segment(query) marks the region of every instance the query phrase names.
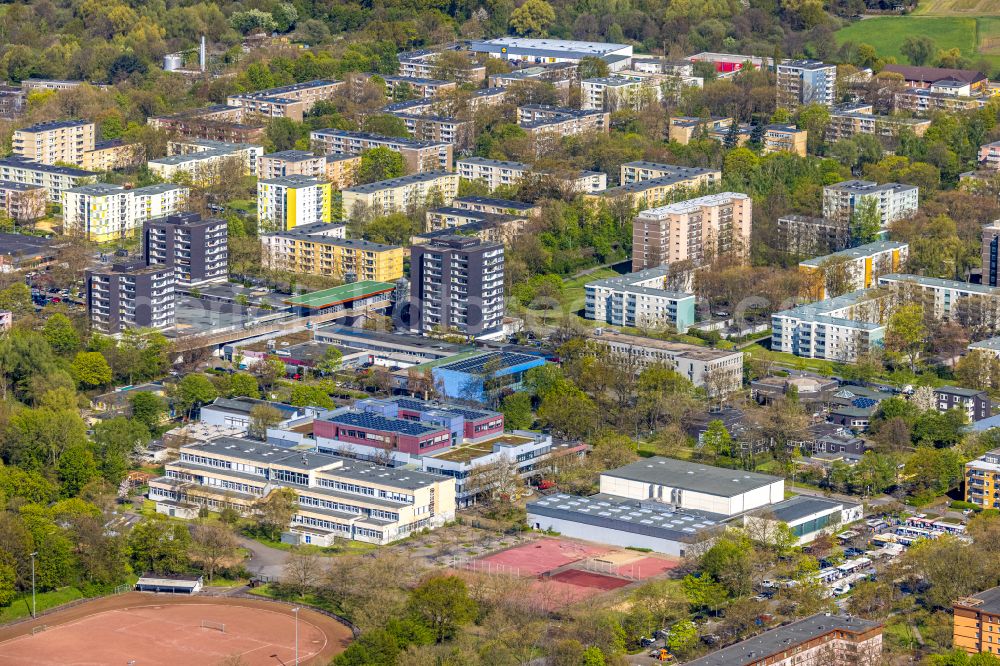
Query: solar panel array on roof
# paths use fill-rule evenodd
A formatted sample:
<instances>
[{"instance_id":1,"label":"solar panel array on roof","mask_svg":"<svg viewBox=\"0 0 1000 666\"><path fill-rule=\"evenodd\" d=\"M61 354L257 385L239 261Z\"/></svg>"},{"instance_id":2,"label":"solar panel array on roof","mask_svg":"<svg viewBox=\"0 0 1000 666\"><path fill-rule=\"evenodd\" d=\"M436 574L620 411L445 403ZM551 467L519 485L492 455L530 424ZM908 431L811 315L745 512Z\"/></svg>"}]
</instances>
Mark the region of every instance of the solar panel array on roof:
<instances>
[{"instance_id":1,"label":"solar panel array on roof","mask_svg":"<svg viewBox=\"0 0 1000 666\"><path fill-rule=\"evenodd\" d=\"M459 415L468 420L474 420L494 415L496 412L481 410L450 404L435 404L412 398L401 397L393 400L400 408L415 411L434 411L445 412Z\"/></svg>"},{"instance_id":2,"label":"solar panel array on roof","mask_svg":"<svg viewBox=\"0 0 1000 666\"><path fill-rule=\"evenodd\" d=\"M374 430L394 432L406 435L412 435L417 436L441 430L441 428L403 419L390 418L367 412L346 412L334 416L328 419L329 422L345 425L366 428Z\"/></svg>"},{"instance_id":3,"label":"solar panel array on roof","mask_svg":"<svg viewBox=\"0 0 1000 666\"><path fill-rule=\"evenodd\" d=\"M860 397L855 399L851 401L852 406L864 409L872 407L878 404L878 401L870 398L864 397Z\"/></svg>"},{"instance_id":4,"label":"solar panel array on roof","mask_svg":"<svg viewBox=\"0 0 1000 666\"><path fill-rule=\"evenodd\" d=\"M540 360L540 357L512 352L502 351L500 352L491 352L439 366L442 369L469 374L482 374L487 365L495 366L498 371L519 365Z\"/></svg>"}]
</instances>

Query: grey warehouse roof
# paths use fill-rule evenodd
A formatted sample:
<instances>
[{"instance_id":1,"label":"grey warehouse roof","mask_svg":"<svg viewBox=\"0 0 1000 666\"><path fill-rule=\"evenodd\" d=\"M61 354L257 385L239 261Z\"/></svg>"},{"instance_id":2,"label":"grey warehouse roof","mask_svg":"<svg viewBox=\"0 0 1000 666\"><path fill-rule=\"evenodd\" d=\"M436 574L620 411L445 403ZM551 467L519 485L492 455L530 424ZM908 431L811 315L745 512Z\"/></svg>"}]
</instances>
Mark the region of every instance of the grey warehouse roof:
<instances>
[{"instance_id":1,"label":"grey warehouse roof","mask_svg":"<svg viewBox=\"0 0 1000 666\"><path fill-rule=\"evenodd\" d=\"M830 500L822 498L799 495L775 504L763 510L762 513L769 514L781 522L789 523L819 512L852 507L857 505L852 503Z\"/></svg>"},{"instance_id":2,"label":"grey warehouse roof","mask_svg":"<svg viewBox=\"0 0 1000 666\"><path fill-rule=\"evenodd\" d=\"M676 541L694 541L703 531L718 527L724 516L686 510L677 510L667 505L657 505L653 502L643 503L605 494L599 494L587 497L569 495L560 493L535 500L527 504L527 514L565 520L616 530Z\"/></svg>"},{"instance_id":3,"label":"grey warehouse roof","mask_svg":"<svg viewBox=\"0 0 1000 666\"><path fill-rule=\"evenodd\" d=\"M606 476L648 483L724 497L733 497L754 489L763 487L782 480L778 477L740 470L733 470L657 456L638 461L617 469L603 472L601 476Z\"/></svg>"}]
</instances>

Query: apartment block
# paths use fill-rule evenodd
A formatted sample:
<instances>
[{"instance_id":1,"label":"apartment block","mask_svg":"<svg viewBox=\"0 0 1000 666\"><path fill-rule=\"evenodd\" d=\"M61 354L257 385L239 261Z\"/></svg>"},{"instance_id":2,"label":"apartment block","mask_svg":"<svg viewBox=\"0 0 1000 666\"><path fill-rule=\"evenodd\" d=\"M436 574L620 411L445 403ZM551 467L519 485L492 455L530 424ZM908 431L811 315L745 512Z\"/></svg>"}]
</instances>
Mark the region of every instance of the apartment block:
<instances>
[{"instance_id":1,"label":"apartment block","mask_svg":"<svg viewBox=\"0 0 1000 666\"><path fill-rule=\"evenodd\" d=\"M393 282L403 276L403 264L406 251L401 247L381 244L360 240L345 240L345 225L328 224L299 226L290 231L260 235L261 239L264 265L270 269L302 274L329 276L338 279L344 279L349 276L362 280L381 282Z\"/></svg>"},{"instance_id":2,"label":"apartment block","mask_svg":"<svg viewBox=\"0 0 1000 666\"><path fill-rule=\"evenodd\" d=\"M953 603L953 648L972 654L984 653L996 656L1000 654L1000 587L995 587L978 593L956 599ZM983 458L990 458L991 462L981 464L992 468L982 470L982 476L974 476L976 491L975 499L966 499L986 508L1000 508L1000 502L988 502L998 495L994 468L1000 468L996 463L998 459L997 451L992 451ZM967 464L967 496L970 478L969 466L979 461Z\"/></svg>"},{"instance_id":3,"label":"apartment block","mask_svg":"<svg viewBox=\"0 0 1000 666\"><path fill-rule=\"evenodd\" d=\"M400 76L430 79L443 77L442 68L437 64L438 57L443 52L427 49L398 53L399 71ZM466 66L456 69L454 73L454 79L463 83L471 83L478 86L486 79L486 67L478 64L466 57Z\"/></svg>"},{"instance_id":4,"label":"apartment block","mask_svg":"<svg viewBox=\"0 0 1000 666\"><path fill-rule=\"evenodd\" d=\"M951 280L907 274L892 273L880 276L877 284L893 291L896 303L917 303L922 305L926 315L935 319L957 321L970 328L995 333L1000 327L1000 288Z\"/></svg>"},{"instance_id":5,"label":"apartment block","mask_svg":"<svg viewBox=\"0 0 1000 666\"><path fill-rule=\"evenodd\" d=\"M984 107L991 99L986 96L971 96L968 91L970 87L968 84L946 85L935 85L931 89L907 88L893 95L893 109L897 112L908 112L921 115L925 115L940 111L947 112L952 112L972 110Z\"/></svg>"},{"instance_id":6,"label":"apartment block","mask_svg":"<svg viewBox=\"0 0 1000 666\"><path fill-rule=\"evenodd\" d=\"M896 137L901 129L907 129L919 137L924 135L930 126L930 120L910 117L877 115L873 113L874 107L870 104L859 103L834 106L831 110L831 119L824 136L830 142L848 138L861 134L866 134L889 138Z\"/></svg>"},{"instance_id":7,"label":"apartment block","mask_svg":"<svg viewBox=\"0 0 1000 666\"><path fill-rule=\"evenodd\" d=\"M174 135L191 139L212 140L233 143L263 144L266 132L265 124L258 120L251 122L243 122L243 108L224 105L216 105L178 113L167 116L151 117L146 122L151 126Z\"/></svg>"},{"instance_id":8,"label":"apartment block","mask_svg":"<svg viewBox=\"0 0 1000 666\"><path fill-rule=\"evenodd\" d=\"M330 182L332 187L337 190L352 186L356 183L356 173L361 161L361 157L353 155L327 155L325 158L326 162L325 167L325 178Z\"/></svg>"},{"instance_id":9,"label":"apartment block","mask_svg":"<svg viewBox=\"0 0 1000 666\"><path fill-rule=\"evenodd\" d=\"M703 136L708 136L714 133L726 133L731 125L735 122L733 118L727 117L714 117L706 118L677 116L669 118L668 125L668 137L670 141L675 141L686 146L691 140Z\"/></svg>"},{"instance_id":10,"label":"apartment block","mask_svg":"<svg viewBox=\"0 0 1000 666\"><path fill-rule=\"evenodd\" d=\"M644 368L654 364L664 364L690 381L694 386L706 388L710 395L727 395L742 389L744 357L741 351L714 349L701 346L621 333L611 329L595 329L590 338L594 343L604 346L612 353L625 358L639 368Z\"/></svg>"},{"instance_id":11,"label":"apartment block","mask_svg":"<svg viewBox=\"0 0 1000 666\"><path fill-rule=\"evenodd\" d=\"M81 235L88 240L101 243L118 241L136 231L146 220L178 212L186 204L189 188L171 184L160 184L142 188L128 189L118 185L100 183L68 189L62 193L63 223L64 233Z\"/></svg>"},{"instance_id":12,"label":"apartment block","mask_svg":"<svg viewBox=\"0 0 1000 666\"><path fill-rule=\"evenodd\" d=\"M17 223L28 223L46 216L48 199L45 188L35 185L31 185L12 182L0 181L0 210Z\"/></svg>"},{"instance_id":13,"label":"apartment block","mask_svg":"<svg viewBox=\"0 0 1000 666\"><path fill-rule=\"evenodd\" d=\"M980 94L986 92L989 82L988 78L984 73L975 70L887 64L882 71L901 75L907 86L920 89L932 89L937 86L946 84L950 86L968 86L969 94Z\"/></svg>"},{"instance_id":14,"label":"apartment block","mask_svg":"<svg viewBox=\"0 0 1000 666\"><path fill-rule=\"evenodd\" d=\"M943 386L934 388L934 404L937 411L942 413L954 409L961 411L966 417L970 424L987 418L992 414L992 403L989 395L985 390L973 389L955 386Z\"/></svg>"},{"instance_id":15,"label":"apartment block","mask_svg":"<svg viewBox=\"0 0 1000 666\"><path fill-rule=\"evenodd\" d=\"M982 268L982 284L992 287L1000 286L1000 238L1000 219L982 228L981 252Z\"/></svg>"},{"instance_id":16,"label":"apartment block","mask_svg":"<svg viewBox=\"0 0 1000 666\"><path fill-rule=\"evenodd\" d=\"M456 161L456 173L463 179L485 183L491 191L503 186L512 186L518 184L525 176L531 172L531 165L524 163L510 161L496 160L478 157L470 157Z\"/></svg>"},{"instance_id":17,"label":"apartment block","mask_svg":"<svg viewBox=\"0 0 1000 666\"><path fill-rule=\"evenodd\" d=\"M251 93L230 96L227 100L227 105L243 109L245 117L286 118L301 122L305 113L309 112L316 102L331 99L344 82L331 80L316 80L307 82L278 87Z\"/></svg>"},{"instance_id":18,"label":"apartment block","mask_svg":"<svg viewBox=\"0 0 1000 666\"><path fill-rule=\"evenodd\" d=\"M401 154L410 172L417 173L439 170L450 170L452 166L454 148L450 143L426 141L333 129L324 129L311 132L310 137L313 147L328 155L360 155L363 151L377 147L385 147Z\"/></svg>"},{"instance_id":19,"label":"apartment block","mask_svg":"<svg viewBox=\"0 0 1000 666\"><path fill-rule=\"evenodd\" d=\"M517 115L517 122L528 134L538 137L544 136L553 137L570 136L592 131L605 133L609 132L610 113L598 110L579 110L566 107L560 107L536 104L518 106Z\"/></svg>"},{"instance_id":20,"label":"apartment block","mask_svg":"<svg viewBox=\"0 0 1000 666\"><path fill-rule=\"evenodd\" d=\"M244 173L248 175L258 175L258 163L263 154L263 147L259 145L195 139L175 139L168 142L168 154L172 156L225 153L241 159Z\"/></svg>"},{"instance_id":21,"label":"apartment block","mask_svg":"<svg viewBox=\"0 0 1000 666\"><path fill-rule=\"evenodd\" d=\"M633 272L688 260L698 267L711 262L718 257L728 256L741 261L749 251L752 220L752 199L743 193L724 192L679 202L643 211L633 220Z\"/></svg>"},{"instance_id":22,"label":"apartment block","mask_svg":"<svg viewBox=\"0 0 1000 666\"><path fill-rule=\"evenodd\" d=\"M808 131L799 129L793 125L779 124L770 124L765 126L762 142L762 154L768 154L776 152L789 152L804 157L806 157Z\"/></svg>"},{"instance_id":23,"label":"apartment block","mask_svg":"<svg viewBox=\"0 0 1000 666\"><path fill-rule=\"evenodd\" d=\"M850 180L823 187L823 217L832 220L837 220L850 222L859 204L865 200L875 200L884 230L891 222L908 217L917 211L919 203L918 186L895 183L878 184L872 181Z\"/></svg>"},{"instance_id":24,"label":"apartment block","mask_svg":"<svg viewBox=\"0 0 1000 666\"><path fill-rule=\"evenodd\" d=\"M581 109L586 110L598 110L611 112L627 109L638 110L662 100L662 93L659 82L649 77L627 76L613 76L583 79L581 83Z\"/></svg>"},{"instance_id":25,"label":"apartment block","mask_svg":"<svg viewBox=\"0 0 1000 666\"><path fill-rule=\"evenodd\" d=\"M826 218L797 215L787 215L778 218L779 246L794 255L809 255L834 252L847 248L850 243L850 228L848 220L831 220Z\"/></svg>"},{"instance_id":26,"label":"apartment block","mask_svg":"<svg viewBox=\"0 0 1000 666\"><path fill-rule=\"evenodd\" d=\"M0 181L43 187L48 194L48 201L60 204L63 191L76 187L96 182L98 173L73 168L47 165L34 162L18 157L0 158Z\"/></svg>"},{"instance_id":27,"label":"apartment block","mask_svg":"<svg viewBox=\"0 0 1000 666\"><path fill-rule=\"evenodd\" d=\"M212 218L204 219L197 213L180 213L145 221L143 225L143 253L146 263L151 266L160 265L174 268L175 284L190 287L216 282L225 282L228 278L228 225L225 220Z\"/></svg>"},{"instance_id":28,"label":"apartment block","mask_svg":"<svg viewBox=\"0 0 1000 666\"><path fill-rule=\"evenodd\" d=\"M147 165L151 171L164 180L185 179L196 185L209 185L237 175L256 175L259 158L263 155L263 147L247 144L230 144L214 141L196 140L189 142L172 142L168 144L169 156L148 161Z\"/></svg>"},{"instance_id":29,"label":"apartment block","mask_svg":"<svg viewBox=\"0 0 1000 666\"><path fill-rule=\"evenodd\" d=\"M67 120L41 123L15 130L12 139L12 149L14 154L28 160L47 165L66 164L78 166L82 164L84 152L95 149L95 123L81 120Z\"/></svg>"},{"instance_id":30,"label":"apartment block","mask_svg":"<svg viewBox=\"0 0 1000 666\"><path fill-rule=\"evenodd\" d=\"M1000 508L1000 449L994 449L981 456L965 464L965 488L964 497L965 501L975 504L984 509ZM972 652L978 652L978 640L974 646L967 639L980 637L978 631L964 637L963 643L958 642L959 617L956 612L956 637L955 646L964 648ZM994 645L992 651L1000 655L1000 645ZM993 623L1000 624L1000 617L991 618ZM993 639L988 643L997 643L999 639L994 634ZM1000 627L987 630L991 632L1000 632ZM1000 616L1000 605L996 614ZM973 650L969 647L977 648Z\"/></svg>"},{"instance_id":31,"label":"apartment block","mask_svg":"<svg viewBox=\"0 0 1000 666\"><path fill-rule=\"evenodd\" d=\"M870 298L866 289L846 294L772 314L772 350L809 358L817 358L841 362L855 362L859 355L881 347L885 336L886 307L880 300Z\"/></svg>"},{"instance_id":32,"label":"apartment block","mask_svg":"<svg viewBox=\"0 0 1000 666\"><path fill-rule=\"evenodd\" d=\"M777 92L776 107L792 110L812 103L832 107L836 99L836 66L813 60L795 60L778 64L776 68Z\"/></svg>"},{"instance_id":33,"label":"apartment block","mask_svg":"<svg viewBox=\"0 0 1000 666\"><path fill-rule=\"evenodd\" d=\"M426 245L416 245L411 248L411 329L422 334L438 331L454 331L470 337L484 337L502 333L504 308L504 250L501 244L483 242L476 238L452 235L438 238Z\"/></svg>"},{"instance_id":34,"label":"apartment block","mask_svg":"<svg viewBox=\"0 0 1000 666\"><path fill-rule=\"evenodd\" d=\"M450 205L457 195L459 178L457 174L447 171L432 171L361 185L353 186L342 190L342 204L346 216L353 217L360 212L369 212L377 216L388 215L395 212L404 212L424 206Z\"/></svg>"},{"instance_id":35,"label":"apartment block","mask_svg":"<svg viewBox=\"0 0 1000 666\"><path fill-rule=\"evenodd\" d=\"M666 266L647 269L631 274L594 281L585 285L586 298L585 311L586 318L618 326L655 329L667 328L683 334L695 321L695 295L668 288L670 270Z\"/></svg>"},{"instance_id":36,"label":"apartment block","mask_svg":"<svg viewBox=\"0 0 1000 666\"><path fill-rule=\"evenodd\" d=\"M980 168L995 170L1000 170L1000 141L996 141L980 146L978 153L978 161Z\"/></svg>"},{"instance_id":37,"label":"apartment block","mask_svg":"<svg viewBox=\"0 0 1000 666\"><path fill-rule=\"evenodd\" d=\"M457 233L476 237L481 240L509 244L519 237L529 223L529 216L477 212L453 207L441 207L428 210L426 214L426 231L411 238L411 244L426 244L439 237L456 233L456 229L462 229Z\"/></svg>"},{"instance_id":38,"label":"apartment block","mask_svg":"<svg viewBox=\"0 0 1000 666\"><path fill-rule=\"evenodd\" d=\"M721 170L693 167L687 167L644 161L634 161L621 164L620 170L620 181L622 185L626 185L668 177L678 177L690 182L683 187L695 188L703 186L711 187L717 185L721 180Z\"/></svg>"},{"instance_id":39,"label":"apartment block","mask_svg":"<svg viewBox=\"0 0 1000 666\"><path fill-rule=\"evenodd\" d=\"M161 330L173 327L175 310L174 291L174 267L160 265L148 266L143 262L115 264L108 267L86 270L86 296L91 325L94 330L107 334L116 334L127 328L152 328Z\"/></svg>"},{"instance_id":40,"label":"apartment block","mask_svg":"<svg viewBox=\"0 0 1000 666\"><path fill-rule=\"evenodd\" d=\"M467 196L455 198L452 205L459 209L483 213L535 217L539 215L541 211L540 207L534 204L511 200L485 197Z\"/></svg>"},{"instance_id":41,"label":"apartment block","mask_svg":"<svg viewBox=\"0 0 1000 666\"><path fill-rule=\"evenodd\" d=\"M137 143L128 144L119 139L96 143L93 149L84 151L80 165L83 169L93 171L102 172L126 169L138 166L145 162L145 150L143 146Z\"/></svg>"},{"instance_id":42,"label":"apartment block","mask_svg":"<svg viewBox=\"0 0 1000 666\"><path fill-rule=\"evenodd\" d=\"M287 150L263 155L259 158L258 167L258 179L269 179L295 175L319 178L326 178L326 157L316 155L308 151L294 150Z\"/></svg>"},{"instance_id":43,"label":"apartment block","mask_svg":"<svg viewBox=\"0 0 1000 666\"><path fill-rule=\"evenodd\" d=\"M799 263L799 270L814 277L813 297L820 301L828 297L827 290L829 284L836 284L845 291L853 291L874 287L880 275L898 272L908 257L909 247L907 243L895 241L878 241L811 259Z\"/></svg>"},{"instance_id":44,"label":"apartment block","mask_svg":"<svg viewBox=\"0 0 1000 666\"><path fill-rule=\"evenodd\" d=\"M217 512L228 506L248 516L255 504L280 487L292 489L297 494L296 511L287 530L300 544L331 546L337 538L380 544L391 543L419 530L436 528L455 518L455 479L413 470L398 469L326 454L296 451L246 439L223 437L206 442L181 446L178 461L166 464L165 475L151 481L149 494L160 513L194 519L202 505Z\"/></svg>"},{"instance_id":45,"label":"apartment block","mask_svg":"<svg viewBox=\"0 0 1000 666\"><path fill-rule=\"evenodd\" d=\"M258 218L263 229L271 231L288 231L299 225L306 225L331 222L332 200L331 183L319 179L302 175L290 175L282 177L260 180L257 187L257 206Z\"/></svg>"},{"instance_id":46,"label":"apartment block","mask_svg":"<svg viewBox=\"0 0 1000 666\"><path fill-rule=\"evenodd\" d=\"M882 657L882 624L853 616L818 613L809 617L776 628L694 660L687 662L687 666L814 666L858 666L881 663Z\"/></svg>"},{"instance_id":47,"label":"apartment block","mask_svg":"<svg viewBox=\"0 0 1000 666\"><path fill-rule=\"evenodd\" d=\"M27 92L19 86L12 86L0 84L0 119L7 120L16 120L22 116L27 110Z\"/></svg>"},{"instance_id":48,"label":"apartment block","mask_svg":"<svg viewBox=\"0 0 1000 666\"><path fill-rule=\"evenodd\" d=\"M619 199L627 200L633 208L643 209L668 203L699 189L714 187L721 179L721 172L709 169L678 167L640 162L638 167L623 166L623 175L628 179L636 178L632 182L587 195L586 199L597 203ZM668 175L645 179L643 172L653 170L659 167L666 167Z\"/></svg>"},{"instance_id":49,"label":"apartment block","mask_svg":"<svg viewBox=\"0 0 1000 666\"><path fill-rule=\"evenodd\" d=\"M422 114L394 111L393 115L403 120L409 133L417 140L439 143L441 142L453 144L458 150L464 150L471 147L474 134L474 123L470 120L462 120L443 115Z\"/></svg>"},{"instance_id":50,"label":"apartment block","mask_svg":"<svg viewBox=\"0 0 1000 666\"><path fill-rule=\"evenodd\" d=\"M387 75L382 77L386 85L386 93L389 98L397 98L405 92L414 97L429 99L434 98L445 92L454 91L457 87L457 83L453 81L446 81L434 79L404 76Z\"/></svg>"}]
</instances>

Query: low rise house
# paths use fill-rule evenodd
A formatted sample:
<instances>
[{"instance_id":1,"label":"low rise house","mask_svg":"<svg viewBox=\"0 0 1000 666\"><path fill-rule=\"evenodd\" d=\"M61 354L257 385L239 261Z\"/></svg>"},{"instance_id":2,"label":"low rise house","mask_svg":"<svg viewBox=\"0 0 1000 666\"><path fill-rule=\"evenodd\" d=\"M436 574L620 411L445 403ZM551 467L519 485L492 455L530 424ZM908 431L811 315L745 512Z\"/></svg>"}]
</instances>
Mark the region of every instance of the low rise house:
<instances>
[{"instance_id":1,"label":"low rise house","mask_svg":"<svg viewBox=\"0 0 1000 666\"><path fill-rule=\"evenodd\" d=\"M814 540L822 534L828 534L839 527L862 520L864 516L862 504L803 495L799 495L774 504L764 509L744 517L744 524L753 529L768 529L768 524L782 524L788 527L796 538L798 545L804 545Z\"/></svg>"},{"instance_id":2,"label":"low rise house","mask_svg":"<svg viewBox=\"0 0 1000 666\"><path fill-rule=\"evenodd\" d=\"M992 414L992 402L987 391L954 386L944 386L934 388L935 406L940 413L953 409L958 409L965 415L970 423L987 418Z\"/></svg>"}]
</instances>

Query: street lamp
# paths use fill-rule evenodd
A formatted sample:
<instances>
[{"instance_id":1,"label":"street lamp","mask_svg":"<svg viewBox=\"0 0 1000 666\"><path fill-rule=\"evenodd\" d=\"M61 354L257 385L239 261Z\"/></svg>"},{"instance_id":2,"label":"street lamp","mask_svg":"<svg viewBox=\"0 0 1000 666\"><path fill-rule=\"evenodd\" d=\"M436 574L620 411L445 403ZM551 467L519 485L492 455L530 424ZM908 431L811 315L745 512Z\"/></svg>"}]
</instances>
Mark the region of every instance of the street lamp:
<instances>
[{"instance_id":1,"label":"street lamp","mask_svg":"<svg viewBox=\"0 0 1000 666\"><path fill-rule=\"evenodd\" d=\"M35 574L35 559L39 552L35 551L35 552L30 553L31 560L32 574L32 618L34 619L36 616L36 597Z\"/></svg>"},{"instance_id":2,"label":"street lamp","mask_svg":"<svg viewBox=\"0 0 1000 666\"><path fill-rule=\"evenodd\" d=\"M292 610L295 616L295 665L298 666L299 662L299 646L298 623L300 607L293 607Z\"/></svg>"}]
</instances>

